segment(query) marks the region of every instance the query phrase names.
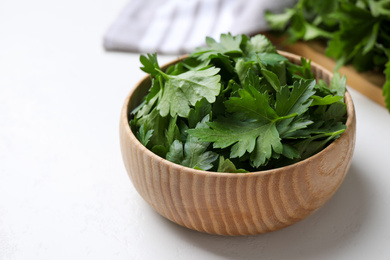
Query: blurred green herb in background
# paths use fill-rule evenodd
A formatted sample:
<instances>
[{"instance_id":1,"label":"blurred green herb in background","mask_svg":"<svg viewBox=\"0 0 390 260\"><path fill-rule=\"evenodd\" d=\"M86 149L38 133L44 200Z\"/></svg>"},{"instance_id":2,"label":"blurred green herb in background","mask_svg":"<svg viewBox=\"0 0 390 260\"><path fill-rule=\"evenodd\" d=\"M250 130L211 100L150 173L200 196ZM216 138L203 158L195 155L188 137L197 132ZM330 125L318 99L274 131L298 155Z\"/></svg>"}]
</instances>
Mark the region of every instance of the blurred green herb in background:
<instances>
[{"instance_id":1,"label":"blurred green herb in background","mask_svg":"<svg viewBox=\"0 0 390 260\"><path fill-rule=\"evenodd\" d=\"M384 71L383 72L387 78L383 87L383 93L388 110L390 111L390 0L378 0L380 1L369 0L299 0L293 8L287 9L281 14L266 13L266 18L272 30L285 31L290 42L294 42L298 40L302 40L306 41L319 38L324 39L328 44L326 51L326 55L337 60L336 70L341 66L348 63L353 64L357 71L376 70Z\"/></svg>"}]
</instances>

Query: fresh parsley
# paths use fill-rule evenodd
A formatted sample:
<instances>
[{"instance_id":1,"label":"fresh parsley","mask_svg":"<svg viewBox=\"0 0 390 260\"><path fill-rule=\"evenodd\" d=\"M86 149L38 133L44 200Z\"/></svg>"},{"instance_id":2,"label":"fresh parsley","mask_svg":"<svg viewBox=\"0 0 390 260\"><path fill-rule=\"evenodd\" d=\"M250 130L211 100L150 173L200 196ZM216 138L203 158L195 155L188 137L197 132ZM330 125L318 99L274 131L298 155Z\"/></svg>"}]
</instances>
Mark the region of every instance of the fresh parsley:
<instances>
[{"instance_id":1,"label":"fresh parsley","mask_svg":"<svg viewBox=\"0 0 390 260\"><path fill-rule=\"evenodd\" d=\"M336 69L347 63L351 63L358 71L375 70L379 70L384 72L386 79L383 88L383 93L388 110L390 111L390 0L331 0L327 1L319 0L299 0L293 8L286 9L282 14L266 13L266 18L272 30L285 31L290 42L294 42L298 40L302 40L306 41L319 38L325 40L328 44L326 55L337 60Z\"/></svg>"},{"instance_id":2,"label":"fresh parsley","mask_svg":"<svg viewBox=\"0 0 390 260\"><path fill-rule=\"evenodd\" d=\"M320 151L345 131L346 107L344 100L346 79L336 73L331 82L330 87L322 80L316 81L311 71L310 62L302 58L302 65L297 65L290 62L283 56L277 53L275 48L265 36L259 34L251 38L244 35L233 36L229 34L222 34L219 42L207 37L208 46L199 48L188 57L163 71L158 64L156 54L141 55L140 60L143 66L141 69L150 74L151 80L150 90L140 105L131 112L130 127L141 143L156 154L172 162L196 169L236 173L261 170L285 166L307 158Z\"/></svg>"}]
</instances>

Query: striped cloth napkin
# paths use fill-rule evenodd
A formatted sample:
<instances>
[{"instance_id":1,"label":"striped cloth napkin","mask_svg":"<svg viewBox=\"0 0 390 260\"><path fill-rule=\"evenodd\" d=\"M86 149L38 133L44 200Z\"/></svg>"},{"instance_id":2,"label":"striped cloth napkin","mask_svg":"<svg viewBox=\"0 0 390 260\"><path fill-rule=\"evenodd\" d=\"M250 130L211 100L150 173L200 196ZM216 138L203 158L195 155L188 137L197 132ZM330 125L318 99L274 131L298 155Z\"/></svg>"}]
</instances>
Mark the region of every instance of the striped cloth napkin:
<instances>
[{"instance_id":1,"label":"striped cloth napkin","mask_svg":"<svg viewBox=\"0 0 390 260\"><path fill-rule=\"evenodd\" d=\"M206 35L218 40L221 33L244 34L253 34L267 29L267 24L264 18L265 10L278 12L294 4L295 0L174 0L131 0L107 32L104 38L104 46L106 50L151 53L179 54L191 52L195 47L204 45Z\"/></svg>"}]
</instances>

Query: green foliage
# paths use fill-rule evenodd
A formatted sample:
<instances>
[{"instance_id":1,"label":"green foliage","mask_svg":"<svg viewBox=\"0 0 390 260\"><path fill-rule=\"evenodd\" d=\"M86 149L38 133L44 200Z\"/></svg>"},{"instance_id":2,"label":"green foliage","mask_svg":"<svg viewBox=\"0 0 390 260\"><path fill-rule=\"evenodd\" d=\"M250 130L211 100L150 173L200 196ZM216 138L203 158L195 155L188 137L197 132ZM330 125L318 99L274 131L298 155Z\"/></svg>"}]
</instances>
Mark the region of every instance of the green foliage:
<instances>
[{"instance_id":1,"label":"green foliage","mask_svg":"<svg viewBox=\"0 0 390 260\"><path fill-rule=\"evenodd\" d=\"M222 34L220 38L220 42L218 42L211 37L207 37L206 40L207 47L199 47L193 55L201 60L205 60L210 59L214 55L229 55L233 56L242 54L242 49L241 51L240 45L242 41L242 35L234 36L227 34Z\"/></svg>"},{"instance_id":2,"label":"green foliage","mask_svg":"<svg viewBox=\"0 0 390 260\"><path fill-rule=\"evenodd\" d=\"M215 97L219 94L221 86L220 83L220 76L216 74L221 70L214 67L198 70L190 70L178 75L169 75L159 71L166 80L164 91L162 95L161 100L158 105L157 108L162 116L166 116L169 114L172 116L180 115L179 116L187 118L190 111L190 105L195 106L196 102L204 98L211 103L215 102Z\"/></svg>"},{"instance_id":3,"label":"green foliage","mask_svg":"<svg viewBox=\"0 0 390 260\"><path fill-rule=\"evenodd\" d=\"M147 56L141 55L140 57L140 61L143 65L143 67L141 67L141 71L142 70L145 72L154 76L158 75L158 71L157 70L161 67L159 67L156 54L147 54Z\"/></svg>"},{"instance_id":4,"label":"green foliage","mask_svg":"<svg viewBox=\"0 0 390 260\"><path fill-rule=\"evenodd\" d=\"M275 47L262 34L249 38L245 35L233 36L228 34L221 36L220 42L207 38L208 47L199 48L186 59L163 72L158 66L156 57L152 55L142 57L143 70L150 73L152 80L151 89L139 107L132 112L131 128L142 144L155 153L172 162L196 169L235 173L254 171L284 166L306 158L318 152L345 131L346 108L343 98L345 90L345 77L336 74L331 83L331 88L323 81L316 82L311 71L310 62L302 58L302 65L294 65L275 51Z\"/></svg>"},{"instance_id":5,"label":"green foliage","mask_svg":"<svg viewBox=\"0 0 390 260\"><path fill-rule=\"evenodd\" d=\"M197 138L189 134L184 144L180 140L175 140L170 147L166 157L168 160L178 164L192 168L195 168L203 170L208 170L213 167L213 163L218 157L217 153L210 151L206 151L210 143L201 141ZM200 127L207 127L205 121L210 120L208 115L200 122L199 122L195 128L196 129Z\"/></svg>"},{"instance_id":6,"label":"green foliage","mask_svg":"<svg viewBox=\"0 0 390 260\"><path fill-rule=\"evenodd\" d=\"M390 75L389 70L390 54L390 0L332 0L327 1L319 0L299 0L293 8L286 9L282 14L266 13L266 18L271 28L280 31L285 31L288 36L290 42L294 42L298 40L309 40L318 38L326 40L328 44L326 52L327 55L337 60L335 71L341 66L350 62L359 71L374 70L378 69L385 72L386 81L383 87L383 94L385 98L388 110L390 111Z\"/></svg>"},{"instance_id":7,"label":"green foliage","mask_svg":"<svg viewBox=\"0 0 390 260\"><path fill-rule=\"evenodd\" d=\"M244 173L249 172L243 169L237 169L233 162L231 160L227 159L226 159L222 156L219 157L219 162L217 170L218 172L233 173Z\"/></svg>"}]
</instances>

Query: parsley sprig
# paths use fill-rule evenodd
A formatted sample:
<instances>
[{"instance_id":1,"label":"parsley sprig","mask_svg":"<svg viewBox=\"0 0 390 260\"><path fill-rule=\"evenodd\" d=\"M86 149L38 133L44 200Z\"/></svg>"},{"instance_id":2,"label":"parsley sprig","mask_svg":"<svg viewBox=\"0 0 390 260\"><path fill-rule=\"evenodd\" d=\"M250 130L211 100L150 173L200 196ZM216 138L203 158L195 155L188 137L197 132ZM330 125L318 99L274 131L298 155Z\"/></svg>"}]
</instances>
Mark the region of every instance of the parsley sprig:
<instances>
[{"instance_id":1,"label":"parsley sprig","mask_svg":"<svg viewBox=\"0 0 390 260\"><path fill-rule=\"evenodd\" d=\"M290 42L294 42L298 40L302 40L306 41L319 38L325 40L328 44L326 55L337 60L336 70L341 66L347 63L353 64L357 71L380 70L385 74L386 80L383 86L383 93L388 110L390 111L390 0L385 0L299 0L293 8L286 9L282 14L266 13L266 18L272 30L285 31Z\"/></svg>"},{"instance_id":2,"label":"parsley sprig","mask_svg":"<svg viewBox=\"0 0 390 260\"><path fill-rule=\"evenodd\" d=\"M336 73L329 86L322 80L316 81L311 71L310 61L302 59L302 65L295 65L279 54L267 38L262 35L257 35L251 38L244 35L233 36L229 34L222 34L219 42L210 38L206 39L207 46L196 49L190 56L163 71L158 64L156 54L141 55L140 60L143 65L141 69L150 74L152 83L149 92L141 104L131 112L130 127L140 142L153 152L170 161L187 167L204 170L236 173L261 170L285 166L307 158L320 151L345 131L346 109L344 98L346 79Z\"/></svg>"}]
</instances>

